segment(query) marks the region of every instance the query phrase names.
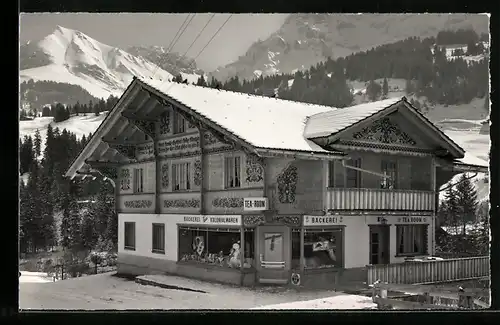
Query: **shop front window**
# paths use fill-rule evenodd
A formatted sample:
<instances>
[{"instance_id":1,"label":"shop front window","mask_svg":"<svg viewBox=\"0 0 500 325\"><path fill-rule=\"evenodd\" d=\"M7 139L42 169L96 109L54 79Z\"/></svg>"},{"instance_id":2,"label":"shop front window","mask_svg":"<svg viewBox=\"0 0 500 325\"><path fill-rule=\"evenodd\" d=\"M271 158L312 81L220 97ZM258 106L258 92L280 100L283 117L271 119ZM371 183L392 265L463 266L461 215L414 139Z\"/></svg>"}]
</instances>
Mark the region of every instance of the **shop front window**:
<instances>
[{"instance_id":1,"label":"shop front window","mask_svg":"<svg viewBox=\"0 0 500 325\"><path fill-rule=\"evenodd\" d=\"M304 237L304 248L305 268L318 268L339 267L343 267L342 229L312 229L308 230L305 230Z\"/></svg>"},{"instance_id":2,"label":"shop front window","mask_svg":"<svg viewBox=\"0 0 500 325\"><path fill-rule=\"evenodd\" d=\"M240 269L242 254L241 247L241 235L239 229L213 229L207 228L179 227L179 261L202 263L216 266ZM244 268L251 268L251 258L245 257ZM253 234L248 236L245 231L245 241L253 241ZM253 254L253 249L247 252Z\"/></svg>"},{"instance_id":3,"label":"shop front window","mask_svg":"<svg viewBox=\"0 0 500 325\"><path fill-rule=\"evenodd\" d=\"M396 228L396 234L398 242L397 251L398 255L426 254L427 250L427 225L398 225Z\"/></svg>"}]
</instances>

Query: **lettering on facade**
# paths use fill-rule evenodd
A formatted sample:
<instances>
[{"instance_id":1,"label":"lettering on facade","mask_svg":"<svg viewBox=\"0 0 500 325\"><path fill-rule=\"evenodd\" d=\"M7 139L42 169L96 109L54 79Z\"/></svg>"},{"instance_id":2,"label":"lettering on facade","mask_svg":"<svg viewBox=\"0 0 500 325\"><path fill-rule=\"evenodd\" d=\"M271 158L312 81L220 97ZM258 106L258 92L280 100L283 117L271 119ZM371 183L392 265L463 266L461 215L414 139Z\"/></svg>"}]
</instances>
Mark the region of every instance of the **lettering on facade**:
<instances>
[{"instance_id":1,"label":"lettering on facade","mask_svg":"<svg viewBox=\"0 0 500 325\"><path fill-rule=\"evenodd\" d=\"M164 140L159 142L158 147L159 154L164 154L168 152L175 151L187 150L192 149L199 148L200 144L200 140L199 136L189 136L191 137L186 137L168 140Z\"/></svg>"},{"instance_id":2,"label":"lettering on facade","mask_svg":"<svg viewBox=\"0 0 500 325\"><path fill-rule=\"evenodd\" d=\"M428 218L419 216L420 217L413 217L410 216L406 217L399 217L397 220L398 223L427 223L427 219Z\"/></svg>"},{"instance_id":3,"label":"lettering on facade","mask_svg":"<svg viewBox=\"0 0 500 325\"><path fill-rule=\"evenodd\" d=\"M343 222L343 217L341 216L304 216L304 226L325 225L329 225L342 224Z\"/></svg>"},{"instance_id":4,"label":"lettering on facade","mask_svg":"<svg viewBox=\"0 0 500 325\"><path fill-rule=\"evenodd\" d=\"M241 225L241 216L183 216L183 223L190 223L210 225Z\"/></svg>"},{"instance_id":5,"label":"lettering on facade","mask_svg":"<svg viewBox=\"0 0 500 325\"><path fill-rule=\"evenodd\" d=\"M151 143L147 143L149 144L138 145L136 151L136 156L141 156L142 159L144 156L149 157L153 155L154 155L154 145Z\"/></svg>"},{"instance_id":6,"label":"lettering on facade","mask_svg":"<svg viewBox=\"0 0 500 325\"><path fill-rule=\"evenodd\" d=\"M260 211L267 210L268 202L267 198L244 198L244 210L249 211Z\"/></svg>"}]
</instances>

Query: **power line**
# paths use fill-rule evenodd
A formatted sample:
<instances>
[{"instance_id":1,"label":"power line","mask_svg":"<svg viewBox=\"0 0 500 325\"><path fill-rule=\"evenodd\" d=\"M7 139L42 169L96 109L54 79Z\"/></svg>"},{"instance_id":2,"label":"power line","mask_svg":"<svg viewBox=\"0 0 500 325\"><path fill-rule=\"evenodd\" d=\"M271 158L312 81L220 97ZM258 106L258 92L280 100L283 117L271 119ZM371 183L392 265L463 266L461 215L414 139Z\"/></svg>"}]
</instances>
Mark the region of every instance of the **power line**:
<instances>
[{"instance_id":1,"label":"power line","mask_svg":"<svg viewBox=\"0 0 500 325\"><path fill-rule=\"evenodd\" d=\"M212 41L215 37L222 29L227 23L232 16L234 14L230 14L230 15L226 20L219 28L210 39L207 43L200 51L196 56L188 67L188 69L208 46ZM165 92L165 93L169 91L176 83L173 83ZM165 81L161 84L160 84L159 88L162 86Z\"/></svg>"},{"instance_id":2,"label":"power line","mask_svg":"<svg viewBox=\"0 0 500 325\"><path fill-rule=\"evenodd\" d=\"M191 18L189 13L186 17L186 18L176 34L169 45L168 49L167 47L167 52L165 56L164 61L168 61L167 60L171 52L186 30L189 25L196 15L195 13ZM156 68L152 78L153 78L160 67L157 64L157 68ZM189 16L190 18L188 22L188 20Z\"/></svg>"},{"instance_id":3,"label":"power line","mask_svg":"<svg viewBox=\"0 0 500 325\"><path fill-rule=\"evenodd\" d=\"M192 14L188 14L183 22L172 39L167 47L167 57L170 50L170 49L176 38L179 33L190 16ZM158 63L157 66L153 73L152 77L154 77L157 71L160 67Z\"/></svg>"},{"instance_id":4,"label":"power line","mask_svg":"<svg viewBox=\"0 0 500 325\"><path fill-rule=\"evenodd\" d=\"M213 18L214 18L215 14L212 14L212 15L205 25L198 34L191 44L188 48L183 55L183 58L195 43L201 35Z\"/></svg>"}]
</instances>

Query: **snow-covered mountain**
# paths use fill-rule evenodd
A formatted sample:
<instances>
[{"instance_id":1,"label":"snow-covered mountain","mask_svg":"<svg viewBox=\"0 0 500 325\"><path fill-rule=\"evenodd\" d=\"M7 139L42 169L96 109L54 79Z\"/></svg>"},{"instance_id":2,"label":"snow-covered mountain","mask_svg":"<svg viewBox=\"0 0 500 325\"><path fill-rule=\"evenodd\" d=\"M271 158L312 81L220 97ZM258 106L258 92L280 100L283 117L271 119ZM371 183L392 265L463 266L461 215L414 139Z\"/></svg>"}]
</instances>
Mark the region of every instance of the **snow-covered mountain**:
<instances>
[{"instance_id":1,"label":"snow-covered mountain","mask_svg":"<svg viewBox=\"0 0 500 325\"><path fill-rule=\"evenodd\" d=\"M361 15L329 14L295 14L289 16L280 29L265 40L254 43L243 56L234 62L222 67L210 74L219 80L225 80L233 76L246 79L278 73L291 73L297 69L306 69L325 59L329 56L333 58L343 57L355 52L366 50L372 47L405 39L412 36L425 37L436 36L440 30L456 30L462 28L472 28L479 34L488 32L488 20L486 16L457 14L435 15L427 15L423 24L421 15Z\"/></svg>"},{"instance_id":2,"label":"snow-covered mountain","mask_svg":"<svg viewBox=\"0 0 500 325\"><path fill-rule=\"evenodd\" d=\"M189 82L196 82L198 77L204 74L202 70L197 68L195 60L181 55L179 53L168 51L167 48L160 46L133 46L126 49L127 52L135 56L139 56L156 64L166 71L174 75L181 74L184 79L188 79Z\"/></svg>"},{"instance_id":3,"label":"snow-covered mountain","mask_svg":"<svg viewBox=\"0 0 500 325\"><path fill-rule=\"evenodd\" d=\"M37 42L28 42L20 46L20 82L32 79L36 81L44 80L76 85L80 86L97 98L106 98L112 94L118 97L130 83L133 76L148 77L164 80L173 78L172 73L166 71L154 63L140 55L133 55L121 49L104 44L79 31L57 26L53 33ZM198 79L194 74L189 79Z\"/></svg>"}]
</instances>

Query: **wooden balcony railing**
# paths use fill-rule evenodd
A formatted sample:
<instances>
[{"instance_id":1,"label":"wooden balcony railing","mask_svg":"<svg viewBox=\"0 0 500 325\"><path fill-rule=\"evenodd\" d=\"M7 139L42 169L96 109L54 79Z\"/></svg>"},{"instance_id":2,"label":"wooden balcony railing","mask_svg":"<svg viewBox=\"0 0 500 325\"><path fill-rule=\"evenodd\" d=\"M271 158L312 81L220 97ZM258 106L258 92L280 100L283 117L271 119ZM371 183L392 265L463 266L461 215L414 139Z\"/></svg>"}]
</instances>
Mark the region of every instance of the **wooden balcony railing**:
<instances>
[{"instance_id":1,"label":"wooden balcony railing","mask_svg":"<svg viewBox=\"0 0 500 325\"><path fill-rule=\"evenodd\" d=\"M434 209L434 193L430 191L402 190L372 189L344 188L328 188L327 193L327 209L338 210L393 210L430 211Z\"/></svg>"}]
</instances>

